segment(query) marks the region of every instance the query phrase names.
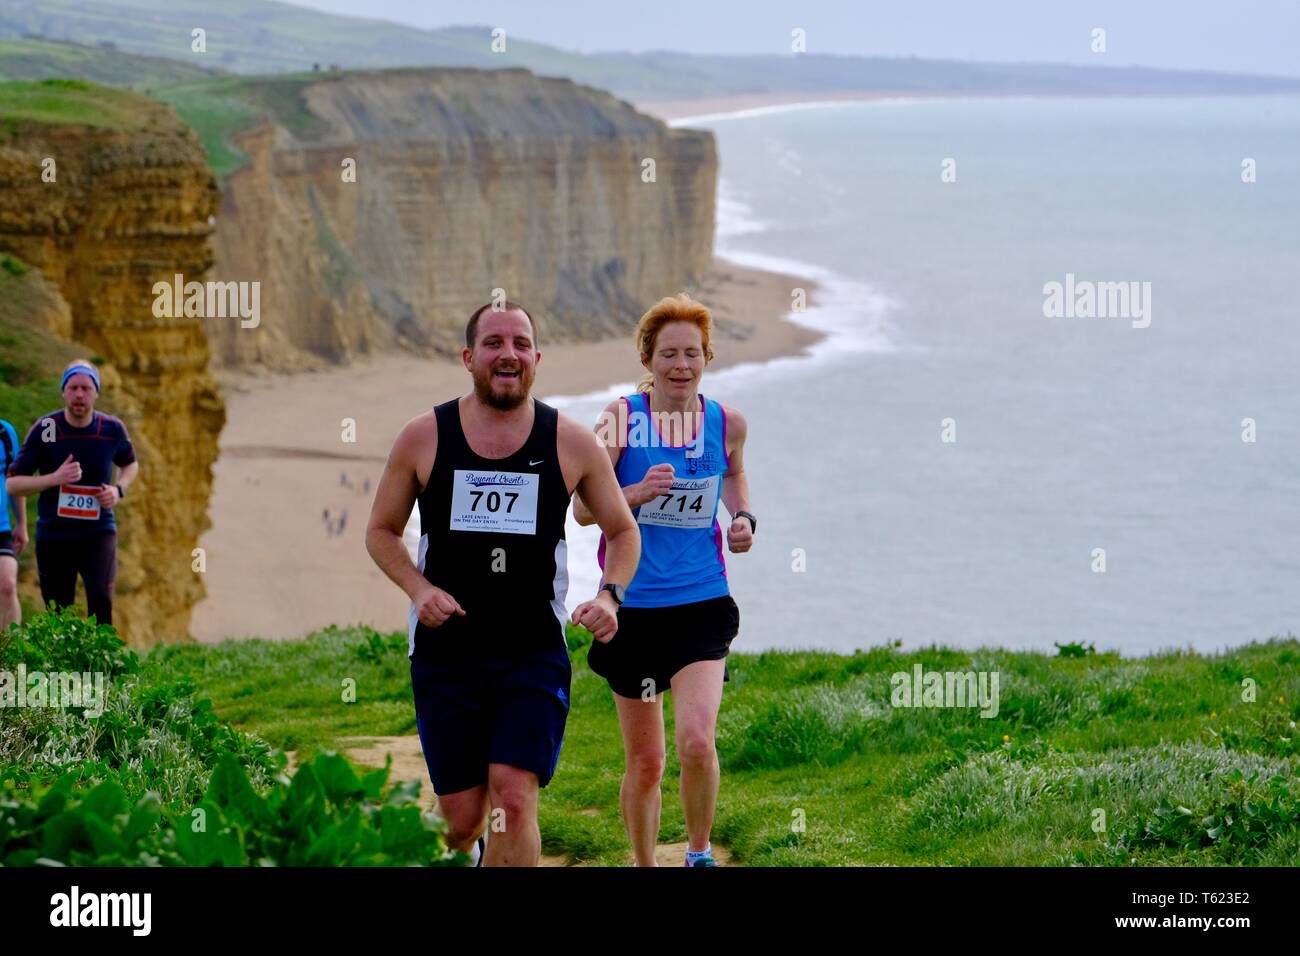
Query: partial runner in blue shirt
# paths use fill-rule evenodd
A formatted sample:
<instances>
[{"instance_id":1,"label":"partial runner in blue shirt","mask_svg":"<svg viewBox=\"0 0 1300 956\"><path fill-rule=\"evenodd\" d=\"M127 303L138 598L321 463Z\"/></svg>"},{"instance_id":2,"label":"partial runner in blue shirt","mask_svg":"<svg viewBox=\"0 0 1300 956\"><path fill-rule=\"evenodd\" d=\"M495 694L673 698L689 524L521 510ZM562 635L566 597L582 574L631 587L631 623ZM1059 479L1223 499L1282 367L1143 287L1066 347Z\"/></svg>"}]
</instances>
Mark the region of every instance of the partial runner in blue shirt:
<instances>
[{"instance_id":1,"label":"partial runner in blue shirt","mask_svg":"<svg viewBox=\"0 0 1300 956\"><path fill-rule=\"evenodd\" d=\"M6 490L4 477L16 457L19 446L16 431L9 422L0 419L0 633L12 623L21 623L21 610L17 594L18 557L26 547L27 539L25 499L20 496L10 496Z\"/></svg>"}]
</instances>

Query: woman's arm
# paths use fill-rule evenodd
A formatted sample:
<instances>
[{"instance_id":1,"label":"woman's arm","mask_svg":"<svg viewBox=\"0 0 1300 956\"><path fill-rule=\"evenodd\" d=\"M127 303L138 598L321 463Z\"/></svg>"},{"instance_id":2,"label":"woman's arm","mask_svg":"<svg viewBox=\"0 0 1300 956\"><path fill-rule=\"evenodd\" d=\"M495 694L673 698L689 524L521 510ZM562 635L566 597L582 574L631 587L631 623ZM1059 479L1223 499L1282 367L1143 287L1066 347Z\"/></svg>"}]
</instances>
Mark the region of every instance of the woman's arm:
<instances>
[{"instance_id":1,"label":"woman's arm","mask_svg":"<svg viewBox=\"0 0 1300 956\"><path fill-rule=\"evenodd\" d=\"M754 528L746 517L736 517L738 511L751 511L748 482L744 470L743 451L747 433L747 420L739 411L725 407L729 466L723 477L721 493L723 503L732 518L727 534L729 548L734 554L748 551L752 545Z\"/></svg>"}]
</instances>

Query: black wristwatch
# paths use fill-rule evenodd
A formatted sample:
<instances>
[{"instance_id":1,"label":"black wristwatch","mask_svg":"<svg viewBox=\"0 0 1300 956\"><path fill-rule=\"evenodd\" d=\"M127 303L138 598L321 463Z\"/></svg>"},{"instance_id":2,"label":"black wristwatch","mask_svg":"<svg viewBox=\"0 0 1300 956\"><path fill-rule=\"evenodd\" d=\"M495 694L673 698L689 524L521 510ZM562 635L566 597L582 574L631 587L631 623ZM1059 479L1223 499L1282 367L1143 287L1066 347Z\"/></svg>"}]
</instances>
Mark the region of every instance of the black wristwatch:
<instances>
[{"instance_id":1,"label":"black wristwatch","mask_svg":"<svg viewBox=\"0 0 1300 956\"><path fill-rule=\"evenodd\" d=\"M124 499L125 495L123 488L120 484L116 484L115 486L118 492L119 496L119 500Z\"/></svg>"},{"instance_id":2,"label":"black wristwatch","mask_svg":"<svg viewBox=\"0 0 1300 956\"><path fill-rule=\"evenodd\" d=\"M617 605L622 606L625 596L625 590L624 586L614 583L606 583L599 589L598 593L605 591L609 591Z\"/></svg>"},{"instance_id":3,"label":"black wristwatch","mask_svg":"<svg viewBox=\"0 0 1300 956\"><path fill-rule=\"evenodd\" d=\"M736 512L735 517L744 517L749 519L751 523L751 532L756 534L756 519L754 515L747 511L742 510Z\"/></svg>"}]
</instances>

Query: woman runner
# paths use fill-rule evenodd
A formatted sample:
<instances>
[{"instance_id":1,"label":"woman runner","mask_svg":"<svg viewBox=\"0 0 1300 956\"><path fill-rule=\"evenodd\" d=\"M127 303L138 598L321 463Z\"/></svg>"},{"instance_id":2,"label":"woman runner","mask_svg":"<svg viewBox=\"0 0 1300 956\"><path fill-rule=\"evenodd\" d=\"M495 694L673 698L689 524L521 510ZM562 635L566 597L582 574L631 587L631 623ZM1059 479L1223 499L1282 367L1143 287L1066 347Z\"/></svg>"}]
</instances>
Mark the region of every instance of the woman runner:
<instances>
[{"instance_id":1,"label":"woman runner","mask_svg":"<svg viewBox=\"0 0 1300 956\"><path fill-rule=\"evenodd\" d=\"M720 780L715 735L730 643L739 631L739 611L729 591L717 513L719 499L732 517L725 539L733 554L750 550L756 523L750 509L742 454L748 426L741 413L699 393L700 378L713 353L710 347L711 317L706 307L683 294L662 299L639 320L635 341L646 373L635 392L608 405L597 427L642 535L641 563L621 599L617 633L609 643L592 643L587 661L593 671L608 680L616 702L625 749L625 772L619 794L624 820L638 866L654 866L661 807L660 784L665 762L662 692L673 690L677 751L681 767L680 792L688 834L686 866L714 866L710 837ZM576 498L575 517L583 525L593 518ZM598 556L603 570L605 541L602 536Z\"/></svg>"}]
</instances>

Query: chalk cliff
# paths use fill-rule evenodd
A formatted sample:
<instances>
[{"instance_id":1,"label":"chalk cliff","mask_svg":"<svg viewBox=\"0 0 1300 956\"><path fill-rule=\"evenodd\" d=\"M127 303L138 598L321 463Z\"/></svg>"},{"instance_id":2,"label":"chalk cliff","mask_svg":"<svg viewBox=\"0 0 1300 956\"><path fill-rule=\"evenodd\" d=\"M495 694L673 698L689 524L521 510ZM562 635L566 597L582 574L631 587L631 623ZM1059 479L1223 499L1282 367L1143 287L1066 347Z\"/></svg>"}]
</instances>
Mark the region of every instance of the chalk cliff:
<instances>
[{"instance_id":1,"label":"chalk cliff","mask_svg":"<svg viewBox=\"0 0 1300 956\"><path fill-rule=\"evenodd\" d=\"M712 257L717 159L715 140L708 132L672 129L605 92L519 70L482 71L449 69L328 74L296 87L279 87L279 109L235 139L250 161L228 178L214 238L218 279L261 282L260 326L243 329L238 321L208 319L207 330L216 364L289 370L345 362L357 354L395 349L426 353L458 350L467 316L499 288L534 311L542 342L625 333L649 304L704 275ZM355 162L355 182L346 175L349 161Z\"/></svg>"}]
</instances>

